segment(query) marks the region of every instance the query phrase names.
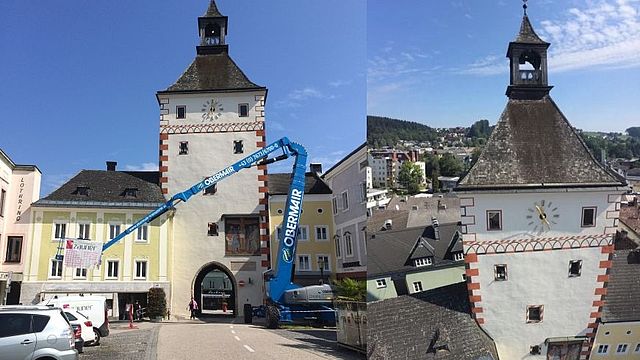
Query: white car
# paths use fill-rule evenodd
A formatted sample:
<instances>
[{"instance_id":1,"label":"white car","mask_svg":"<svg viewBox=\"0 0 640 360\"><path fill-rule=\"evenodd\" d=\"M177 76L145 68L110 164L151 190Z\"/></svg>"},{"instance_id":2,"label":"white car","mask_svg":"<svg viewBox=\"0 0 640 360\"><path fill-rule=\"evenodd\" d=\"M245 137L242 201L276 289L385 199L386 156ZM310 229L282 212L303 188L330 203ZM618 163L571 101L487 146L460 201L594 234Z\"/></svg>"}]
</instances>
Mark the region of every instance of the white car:
<instances>
[{"instance_id":1,"label":"white car","mask_svg":"<svg viewBox=\"0 0 640 360\"><path fill-rule=\"evenodd\" d=\"M81 336L83 340L85 345L89 346L94 344L96 339L96 335L94 332L92 323L85 315L70 308L65 308L63 310L69 321L73 325L80 325L81 329Z\"/></svg>"}]
</instances>

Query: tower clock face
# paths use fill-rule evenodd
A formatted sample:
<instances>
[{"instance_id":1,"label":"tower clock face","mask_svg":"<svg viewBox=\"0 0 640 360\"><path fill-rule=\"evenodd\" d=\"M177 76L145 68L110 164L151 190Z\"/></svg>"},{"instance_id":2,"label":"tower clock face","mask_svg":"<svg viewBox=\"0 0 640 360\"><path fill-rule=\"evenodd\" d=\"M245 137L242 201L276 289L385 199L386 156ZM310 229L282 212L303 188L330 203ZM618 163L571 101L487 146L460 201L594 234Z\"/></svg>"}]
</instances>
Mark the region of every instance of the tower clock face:
<instances>
[{"instance_id":1,"label":"tower clock face","mask_svg":"<svg viewBox=\"0 0 640 360\"><path fill-rule=\"evenodd\" d=\"M555 224L556 226L559 219L558 207L551 201L541 200L533 203L527 210L526 220L529 227L532 231L541 232L551 230Z\"/></svg>"},{"instance_id":2,"label":"tower clock face","mask_svg":"<svg viewBox=\"0 0 640 360\"><path fill-rule=\"evenodd\" d=\"M203 114L202 115L202 121L213 121L219 119L222 115L223 107L219 100L215 98L211 98L204 103L201 110Z\"/></svg>"}]
</instances>

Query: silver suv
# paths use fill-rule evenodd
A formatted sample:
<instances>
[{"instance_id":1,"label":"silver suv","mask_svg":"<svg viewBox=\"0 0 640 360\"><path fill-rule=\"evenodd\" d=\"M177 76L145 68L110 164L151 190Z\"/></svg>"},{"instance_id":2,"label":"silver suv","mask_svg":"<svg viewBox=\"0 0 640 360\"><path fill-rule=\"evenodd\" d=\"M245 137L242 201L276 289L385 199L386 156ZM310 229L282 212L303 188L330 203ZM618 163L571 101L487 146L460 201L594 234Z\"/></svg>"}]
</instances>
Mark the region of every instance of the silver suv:
<instances>
[{"instance_id":1,"label":"silver suv","mask_svg":"<svg viewBox=\"0 0 640 360\"><path fill-rule=\"evenodd\" d=\"M68 320L61 309L44 306L0 306L0 359L25 359L34 360L41 359L78 360L78 353L75 348L74 332Z\"/></svg>"}]
</instances>

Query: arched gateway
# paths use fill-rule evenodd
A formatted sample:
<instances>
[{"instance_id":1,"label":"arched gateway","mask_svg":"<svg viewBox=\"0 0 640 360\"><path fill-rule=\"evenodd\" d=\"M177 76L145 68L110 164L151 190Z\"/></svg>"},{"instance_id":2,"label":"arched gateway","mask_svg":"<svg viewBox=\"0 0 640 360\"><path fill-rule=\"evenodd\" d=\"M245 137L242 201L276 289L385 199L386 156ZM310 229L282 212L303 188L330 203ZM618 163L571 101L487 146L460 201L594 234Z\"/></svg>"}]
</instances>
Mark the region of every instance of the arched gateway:
<instances>
[{"instance_id":1,"label":"arched gateway","mask_svg":"<svg viewBox=\"0 0 640 360\"><path fill-rule=\"evenodd\" d=\"M236 281L229 269L220 263L212 262L202 267L195 278L193 285L193 295L199 305L199 316L216 315L222 315L235 316L237 313L236 288Z\"/></svg>"}]
</instances>

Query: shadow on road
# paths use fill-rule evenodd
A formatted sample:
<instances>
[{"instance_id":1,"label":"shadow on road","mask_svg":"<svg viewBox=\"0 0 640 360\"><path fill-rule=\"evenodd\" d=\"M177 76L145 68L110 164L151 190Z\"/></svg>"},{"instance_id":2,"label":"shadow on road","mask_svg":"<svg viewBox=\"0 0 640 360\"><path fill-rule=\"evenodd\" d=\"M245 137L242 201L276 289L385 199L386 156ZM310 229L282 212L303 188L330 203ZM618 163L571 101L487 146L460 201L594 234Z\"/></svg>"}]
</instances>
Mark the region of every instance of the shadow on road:
<instances>
[{"instance_id":1,"label":"shadow on road","mask_svg":"<svg viewBox=\"0 0 640 360\"><path fill-rule=\"evenodd\" d=\"M284 329L280 330L274 330L283 336L292 340L299 342L298 344L284 345L292 348L303 349L328 355L341 359L366 359L365 355L343 347L339 346L336 341L336 333L334 329Z\"/></svg>"}]
</instances>

